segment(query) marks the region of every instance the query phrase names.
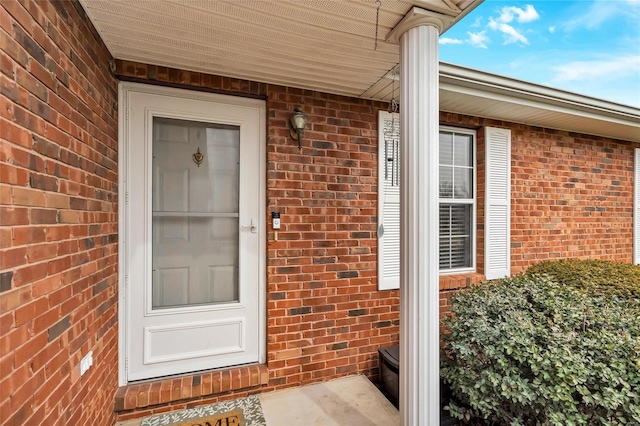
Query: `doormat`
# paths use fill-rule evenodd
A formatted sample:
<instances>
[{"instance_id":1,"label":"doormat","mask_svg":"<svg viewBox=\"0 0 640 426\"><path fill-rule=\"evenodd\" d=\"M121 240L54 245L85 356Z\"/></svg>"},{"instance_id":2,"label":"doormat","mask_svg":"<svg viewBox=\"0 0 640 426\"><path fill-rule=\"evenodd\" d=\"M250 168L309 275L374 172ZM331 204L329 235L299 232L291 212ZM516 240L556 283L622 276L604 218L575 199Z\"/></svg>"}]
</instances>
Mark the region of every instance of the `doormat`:
<instances>
[{"instance_id":1,"label":"doormat","mask_svg":"<svg viewBox=\"0 0 640 426\"><path fill-rule=\"evenodd\" d=\"M217 403L174 412L155 415L142 420L141 426L266 426L266 424L259 399L256 395L245 398Z\"/></svg>"}]
</instances>

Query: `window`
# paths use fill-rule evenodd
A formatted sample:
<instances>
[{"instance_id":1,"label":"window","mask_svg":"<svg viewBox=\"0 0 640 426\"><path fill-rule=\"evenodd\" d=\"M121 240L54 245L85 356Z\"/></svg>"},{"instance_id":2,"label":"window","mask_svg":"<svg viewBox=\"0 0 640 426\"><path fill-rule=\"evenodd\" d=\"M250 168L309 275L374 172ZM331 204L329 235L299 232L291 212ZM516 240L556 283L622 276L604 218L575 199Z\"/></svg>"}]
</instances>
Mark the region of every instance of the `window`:
<instances>
[{"instance_id":1,"label":"window","mask_svg":"<svg viewBox=\"0 0 640 426\"><path fill-rule=\"evenodd\" d=\"M439 267L442 274L475 272L477 243L476 228L476 131L441 126L439 136ZM510 177L511 133L509 129L486 127L481 132L484 136L484 155L485 169L483 182L484 192L484 261L481 270L488 280L510 276ZM379 111L378 139L379 143L378 190L378 289L399 289L400 235L400 209L399 154L402 145L398 130L399 116L383 111ZM637 179L640 183L640 149L637 154ZM637 240L637 260L640 264L640 236ZM640 219L636 227L636 235L640 235ZM637 203L640 207L640 188L637 192Z\"/></svg>"},{"instance_id":2,"label":"window","mask_svg":"<svg viewBox=\"0 0 640 426\"><path fill-rule=\"evenodd\" d=\"M441 129L439 138L439 264L441 273L465 270L473 270L475 266L475 166L474 152L475 142L475 132L455 129Z\"/></svg>"}]
</instances>

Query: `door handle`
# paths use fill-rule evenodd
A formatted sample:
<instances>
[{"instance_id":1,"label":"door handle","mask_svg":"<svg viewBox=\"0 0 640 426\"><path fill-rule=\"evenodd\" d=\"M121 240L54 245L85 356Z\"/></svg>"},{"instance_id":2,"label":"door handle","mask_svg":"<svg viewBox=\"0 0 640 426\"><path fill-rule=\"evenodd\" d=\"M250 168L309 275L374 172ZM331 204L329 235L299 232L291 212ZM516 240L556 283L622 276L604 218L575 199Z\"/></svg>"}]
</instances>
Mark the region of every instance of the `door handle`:
<instances>
[{"instance_id":1,"label":"door handle","mask_svg":"<svg viewBox=\"0 0 640 426\"><path fill-rule=\"evenodd\" d=\"M257 226L255 223L254 219L251 219L251 224L246 226L241 226L241 229L246 230L250 230L252 234L253 233L257 233Z\"/></svg>"}]
</instances>

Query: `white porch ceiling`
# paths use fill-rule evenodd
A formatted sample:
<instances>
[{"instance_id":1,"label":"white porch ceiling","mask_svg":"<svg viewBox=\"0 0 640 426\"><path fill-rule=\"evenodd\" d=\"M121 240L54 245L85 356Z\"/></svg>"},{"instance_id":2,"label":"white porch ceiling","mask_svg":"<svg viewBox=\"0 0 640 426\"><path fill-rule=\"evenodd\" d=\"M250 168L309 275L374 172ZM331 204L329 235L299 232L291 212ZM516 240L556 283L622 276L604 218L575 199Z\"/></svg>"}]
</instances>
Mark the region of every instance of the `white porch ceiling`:
<instances>
[{"instance_id":1,"label":"white porch ceiling","mask_svg":"<svg viewBox=\"0 0 640 426\"><path fill-rule=\"evenodd\" d=\"M391 81L382 77L398 63L398 45L385 41L388 34L412 7L416 6L453 17L461 17L478 4L480 0L422 0L418 1L376 0L347 1L343 0L237 0L231 1L195 0L79 0L115 58L244 79L352 96L382 99L390 99ZM378 23L376 48L376 14ZM380 87L369 91L377 82Z\"/></svg>"},{"instance_id":2,"label":"white porch ceiling","mask_svg":"<svg viewBox=\"0 0 640 426\"><path fill-rule=\"evenodd\" d=\"M114 58L337 94L386 101L391 99L394 85L398 97L398 82L391 78L391 71L399 64L399 46L384 40L412 7L419 7L452 17L455 23L479 4L479 0L355 0L79 0ZM640 109L633 108L451 65L440 64L440 110L640 142ZM376 47L376 14L378 18Z\"/></svg>"}]
</instances>

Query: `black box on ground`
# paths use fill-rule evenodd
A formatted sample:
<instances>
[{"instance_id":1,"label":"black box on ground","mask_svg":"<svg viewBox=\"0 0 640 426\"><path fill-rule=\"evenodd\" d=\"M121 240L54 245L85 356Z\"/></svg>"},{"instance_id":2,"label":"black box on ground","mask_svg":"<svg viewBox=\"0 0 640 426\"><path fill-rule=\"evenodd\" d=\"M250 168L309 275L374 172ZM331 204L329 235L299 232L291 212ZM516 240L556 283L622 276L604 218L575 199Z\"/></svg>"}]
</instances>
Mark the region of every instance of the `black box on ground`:
<instances>
[{"instance_id":1,"label":"black box on ground","mask_svg":"<svg viewBox=\"0 0 640 426\"><path fill-rule=\"evenodd\" d=\"M399 345L379 349L379 373L380 389L390 402L397 408L399 408ZM457 419L451 417L449 412L442 408L448 404L452 396L449 386L440 382L441 398L440 403L441 405L440 426L453 426L459 423Z\"/></svg>"},{"instance_id":2,"label":"black box on ground","mask_svg":"<svg viewBox=\"0 0 640 426\"><path fill-rule=\"evenodd\" d=\"M398 408L399 400L399 345L379 349L379 371L380 389L390 402L392 402L396 408Z\"/></svg>"}]
</instances>

